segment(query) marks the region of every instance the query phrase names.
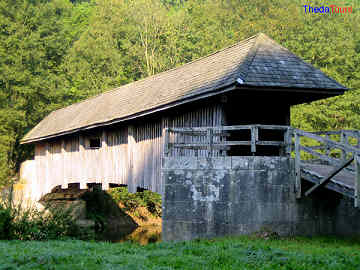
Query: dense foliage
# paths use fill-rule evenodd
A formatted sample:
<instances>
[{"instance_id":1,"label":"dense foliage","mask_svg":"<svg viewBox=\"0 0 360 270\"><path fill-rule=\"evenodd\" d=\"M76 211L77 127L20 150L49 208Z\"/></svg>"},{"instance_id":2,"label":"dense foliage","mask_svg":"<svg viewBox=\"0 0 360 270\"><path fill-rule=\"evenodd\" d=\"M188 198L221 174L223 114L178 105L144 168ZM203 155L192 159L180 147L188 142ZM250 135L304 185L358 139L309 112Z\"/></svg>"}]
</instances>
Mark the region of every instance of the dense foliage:
<instances>
[{"instance_id":1,"label":"dense foliage","mask_svg":"<svg viewBox=\"0 0 360 270\"><path fill-rule=\"evenodd\" d=\"M281 44L351 89L346 95L299 106L294 107L292 113L292 125L308 130L360 128L360 34L358 30L360 18L355 1L332 1L340 6L353 6L353 13L336 15L304 14L303 1L273 0L223 0L94 0L90 1L60 0L0 0L0 179L8 180L18 169L21 162L32 155L33 147L19 145L20 139L46 115L52 110L135 80L181 65L260 32L264 32ZM311 4L320 6L323 1L315 0Z\"/></svg>"},{"instance_id":2,"label":"dense foliage","mask_svg":"<svg viewBox=\"0 0 360 270\"><path fill-rule=\"evenodd\" d=\"M43 210L39 210L33 207L25 207L21 204L15 205L13 203L1 202L0 205L0 240L45 240L71 238L83 239L93 238L92 231L79 227L71 213L71 209L64 209L56 207L48 207Z\"/></svg>"},{"instance_id":3,"label":"dense foliage","mask_svg":"<svg viewBox=\"0 0 360 270\"><path fill-rule=\"evenodd\" d=\"M161 199L161 195L157 193L147 190L141 191L143 192L130 193L127 188L123 187L113 188L108 191L108 192L113 200L118 204L123 205L123 209L125 212L129 211L135 214L138 207L146 207L149 212L155 216L161 217L161 208L162 204Z\"/></svg>"},{"instance_id":4,"label":"dense foliage","mask_svg":"<svg viewBox=\"0 0 360 270\"><path fill-rule=\"evenodd\" d=\"M33 242L13 241L0 241L0 247L1 269L126 269L165 269L169 270L178 269L211 269L272 270L276 269L309 270L337 270L342 269L351 270L359 269L360 261L360 248L359 243L331 238L316 238L274 239L266 240L249 237L233 237L233 238L170 243L150 244L146 246L141 246L130 242L117 244L106 242L62 241Z\"/></svg>"}]
</instances>

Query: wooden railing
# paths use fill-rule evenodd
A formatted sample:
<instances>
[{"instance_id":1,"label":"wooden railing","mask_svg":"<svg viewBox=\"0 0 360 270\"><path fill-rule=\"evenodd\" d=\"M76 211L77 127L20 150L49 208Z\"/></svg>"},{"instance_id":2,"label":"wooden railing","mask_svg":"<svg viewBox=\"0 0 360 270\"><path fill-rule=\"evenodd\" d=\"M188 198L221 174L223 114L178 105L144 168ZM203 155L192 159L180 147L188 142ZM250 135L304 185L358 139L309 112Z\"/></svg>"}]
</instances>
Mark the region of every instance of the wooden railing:
<instances>
[{"instance_id":1,"label":"wooden railing","mask_svg":"<svg viewBox=\"0 0 360 270\"><path fill-rule=\"evenodd\" d=\"M360 131L356 130L341 130L337 131L327 131L313 132L313 134L318 135L337 142L358 148L360 148ZM328 145L325 141L325 143L317 147L317 149L320 149L325 150L328 156L330 153L331 147L328 147ZM339 153L342 160L346 159L346 151L342 150Z\"/></svg>"},{"instance_id":2,"label":"wooden railing","mask_svg":"<svg viewBox=\"0 0 360 270\"><path fill-rule=\"evenodd\" d=\"M340 164L345 160L351 158L355 154L359 154L360 152L359 144L350 144L347 140L343 140L337 141L334 139L329 137L329 134L346 134L347 131L331 132L314 132L312 133L303 131L298 129L294 129L295 147L295 153L300 154L300 152L304 152L310 154L312 157L316 157L317 159L311 158L313 159L307 158L307 162L316 162L317 160L322 162L325 164L336 166ZM308 140L303 142L300 145L300 138L304 138ZM352 167L348 169L353 171ZM345 136L342 138L346 138Z\"/></svg>"},{"instance_id":3,"label":"wooden railing","mask_svg":"<svg viewBox=\"0 0 360 270\"><path fill-rule=\"evenodd\" d=\"M348 137L356 135L351 131L321 132L313 133L302 131L303 130L294 129L293 135L294 133L295 173L296 178L295 185L297 197L300 198L302 193L301 188L301 167L304 166L307 161L301 160L301 152L305 152L327 164L333 167L329 174L323 177L320 182L305 192L306 196L310 195L313 191L322 186L327 184L333 177L341 171L346 169L347 170L354 174L354 191L355 207L359 207L360 185L360 150L358 140L355 145L348 142ZM308 146L304 143L301 143L301 138L306 138L311 145L313 145L315 141L316 146ZM329 138L332 135L339 135L340 137L339 141L334 140ZM340 155L332 155L334 150L341 153ZM354 138L359 140L359 136Z\"/></svg>"},{"instance_id":4,"label":"wooden railing","mask_svg":"<svg viewBox=\"0 0 360 270\"><path fill-rule=\"evenodd\" d=\"M218 151L227 151L232 146L250 146L250 150L253 156L257 151L257 146L276 146L282 149L282 155L290 155L292 142L292 128L288 126L262 125L236 125L234 126L202 127L172 128L164 129L165 135L165 144L164 155L173 155L174 149L186 149L196 151L198 150L205 151L205 156L221 155ZM283 140L259 140L259 132L262 130L275 130L283 132ZM245 134L245 132L250 133L249 140L227 140L226 138L230 137L231 133L236 131Z\"/></svg>"}]
</instances>

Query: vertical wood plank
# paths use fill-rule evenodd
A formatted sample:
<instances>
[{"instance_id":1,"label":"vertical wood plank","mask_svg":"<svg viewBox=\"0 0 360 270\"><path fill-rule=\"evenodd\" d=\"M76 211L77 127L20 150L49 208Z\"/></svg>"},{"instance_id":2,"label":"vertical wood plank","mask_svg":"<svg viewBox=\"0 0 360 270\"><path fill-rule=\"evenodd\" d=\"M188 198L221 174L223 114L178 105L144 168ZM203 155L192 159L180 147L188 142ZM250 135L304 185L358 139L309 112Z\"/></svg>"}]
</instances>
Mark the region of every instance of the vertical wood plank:
<instances>
[{"instance_id":1,"label":"vertical wood plank","mask_svg":"<svg viewBox=\"0 0 360 270\"><path fill-rule=\"evenodd\" d=\"M169 132L170 132L169 128L163 128L163 132L164 144L164 155L165 157L169 155L169 148L170 150L169 143Z\"/></svg>"},{"instance_id":2,"label":"vertical wood plank","mask_svg":"<svg viewBox=\"0 0 360 270\"><path fill-rule=\"evenodd\" d=\"M45 193L51 192L50 191L50 171L49 173L51 162L51 158L50 149L50 144L49 142L45 142L45 163L44 161L45 169L45 180L44 178Z\"/></svg>"},{"instance_id":3,"label":"vertical wood plank","mask_svg":"<svg viewBox=\"0 0 360 270\"><path fill-rule=\"evenodd\" d=\"M81 177L81 178L75 180L80 182L80 189L85 189L87 188L86 184L87 178L87 171L88 171L86 159L85 146L85 139L83 135L80 135L79 138L79 147L80 161L80 165L83 165L78 167L80 167L81 168L77 168L78 172L79 173L75 173L76 176Z\"/></svg>"},{"instance_id":4,"label":"vertical wood plank","mask_svg":"<svg viewBox=\"0 0 360 270\"><path fill-rule=\"evenodd\" d=\"M135 143L134 136L134 127L131 125L129 125L128 128L128 188L130 192L133 192L134 188L135 189L134 184L134 180L133 161L134 163L133 156L133 148Z\"/></svg>"},{"instance_id":5,"label":"vertical wood plank","mask_svg":"<svg viewBox=\"0 0 360 270\"><path fill-rule=\"evenodd\" d=\"M62 168L63 172L62 175L63 177L61 187L62 189L66 189L68 188L68 184L67 173L66 174L67 168L67 157L65 140L63 138L61 141L61 156L63 165Z\"/></svg>"},{"instance_id":6,"label":"vertical wood plank","mask_svg":"<svg viewBox=\"0 0 360 270\"><path fill-rule=\"evenodd\" d=\"M360 187L360 157L356 154L354 155L355 169L355 175L354 196L354 205L357 209L359 207L359 203Z\"/></svg>"},{"instance_id":7,"label":"vertical wood plank","mask_svg":"<svg viewBox=\"0 0 360 270\"><path fill-rule=\"evenodd\" d=\"M296 198L301 198L301 181L300 162L300 136L295 132L295 186Z\"/></svg>"},{"instance_id":8,"label":"vertical wood plank","mask_svg":"<svg viewBox=\"0 0 360 270\"><path fill-rule=\"evenodd\" d=\"M108 135L105 129L104 129L102 133L101 142L101 149L102 155L99 155L103 158L102 159L100 162L103 164L102 168L103 172L100 174L102 179L100 179L102 185L102 190L108 190L109 188L109 167L108 165L110 160L109 153L108 145L107 140Z\"/></svg>"}]
</instances>

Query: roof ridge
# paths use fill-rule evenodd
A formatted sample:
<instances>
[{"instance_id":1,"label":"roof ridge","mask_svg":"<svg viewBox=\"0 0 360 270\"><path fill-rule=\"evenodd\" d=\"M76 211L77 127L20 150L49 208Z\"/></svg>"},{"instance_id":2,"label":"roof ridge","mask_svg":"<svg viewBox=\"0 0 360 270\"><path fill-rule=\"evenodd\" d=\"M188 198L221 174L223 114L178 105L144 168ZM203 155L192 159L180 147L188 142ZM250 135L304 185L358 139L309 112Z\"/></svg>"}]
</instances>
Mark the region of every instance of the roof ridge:
<instances>
[{"instance_id":1,"label":"roof ridge","mask_svg":"<svg viewBox=\"0 0 360 270\"><path fill-rule=\"evenodd\" d=\"M246 66L246 74L243 80L246 84L246 79L248 76L249 72L249 68L252 64L258 51L259 45L259 38L263 37L263 36L267 37L268 36L261 32L257 34L256 40L255 42L249 51L247 55L247 57L252 57L250 61Z\"/></svg>"},{"instance_id":2,"label":"roof ridge","mask_svg":"<svg viewBox=\"0 0 360 270\"><path fill-rule=\"evenodd\" d=\"M264 35L264 34L260 32L248 38L240 41L236 43L219 50L199 58L189 62L177 67L172 68L156 74L142 78L138 80L134 81L128 83L115 88L110 89L96 95L87 98L64 107L55 110L51 112L51 113L69 108L96 98L116 91L126 86L130 86L143 81L147 80L151 78L155 78L162 75L185 67L196 62L198 62L206 58L227 50L245 43L252 39L256 38L256 40L259 36Z\"/></svg>"}]
</instances>

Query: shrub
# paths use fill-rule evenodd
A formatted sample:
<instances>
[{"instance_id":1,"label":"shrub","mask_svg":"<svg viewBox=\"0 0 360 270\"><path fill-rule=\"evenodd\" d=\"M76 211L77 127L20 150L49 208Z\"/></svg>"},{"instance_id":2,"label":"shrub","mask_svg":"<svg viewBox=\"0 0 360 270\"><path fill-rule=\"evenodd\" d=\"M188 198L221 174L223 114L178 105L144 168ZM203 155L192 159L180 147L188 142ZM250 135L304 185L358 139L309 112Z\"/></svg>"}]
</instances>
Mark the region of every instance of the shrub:
<instances>
[{"instance_id":1,"label":"shrub","mask_svg":"<svg viewBox=\"0 0 360 270\"><path fill-rule=\"evenodd\" d=\"M161 195L151 191L145 190L141 192L133 193L128 192L127 187L117 187L119 188L114 188L108 191L110 195L115 201L115 202L123 204L125 208L124 211L129 211L134 213L138 207L146 207L149 212L157 216L161 216Z\"/></svg>"},{"instance_id":2,"label":"shrub","mask_svg":"<svg viewBox=\"0 0 360 270\"><path fill-rule=\"evenodd\" d=\"M139 207L144 206L144 204L141 198L134 193L135 194L128 192L128 191L126 187L120 187L109 190L108 194L109 193L111 196L117 203L122 203L126 209L123 210L133 212Z\"/></svg>"},{"instance_id":3,"label":"shrub","mask_svg":"<svg viewBox=\"0 0 360 270\"><path fill-rule=\"evenodd\" d=\"M157 216L161 216L161 206L162 204L161 195L157 193L148 190L144 190L144 191L139 193L139 195L142 200L147 208L149 212Z\"/></svg>"},{"instance_id":4,"label":"shrub","mask_svg":"<svg viewBox=\"0 0 360 270\"><path fill-rule=\"evenodd\" d=\"M0 202L0 239L13 240L11 239L26 240L44 240L68 238L77 238L84 239L93 238L90 231L79 227L71 214L72 209L53 206L49 206L40 211L33 207L26 207L22 205L22 203L15 204L11 201Z\"/></svg>"}]
</instances>

